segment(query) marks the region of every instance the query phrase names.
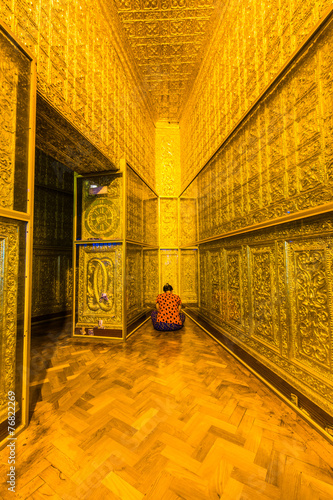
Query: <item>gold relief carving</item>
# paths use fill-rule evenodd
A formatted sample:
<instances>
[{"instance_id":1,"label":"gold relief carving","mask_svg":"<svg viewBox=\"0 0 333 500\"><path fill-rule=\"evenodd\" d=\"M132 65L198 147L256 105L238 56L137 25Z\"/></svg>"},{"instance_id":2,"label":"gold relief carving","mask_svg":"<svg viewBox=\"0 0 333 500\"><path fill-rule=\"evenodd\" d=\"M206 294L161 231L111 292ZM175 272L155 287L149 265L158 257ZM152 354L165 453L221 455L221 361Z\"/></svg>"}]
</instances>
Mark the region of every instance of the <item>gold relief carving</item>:
<instances>
[{"instance_id":1,"label":"gold relief carving","mask_svg":"<svg viewBox=\"0 0 333 500\"><path fill-rule=\"evenodd\" d=\"M325 241L319 239L315 242L310 240L299 243L289 243L289 248L291 277L294 289L292 313L293 317L293 328L294 348L293 357L303 363L314 367L318 366L322 372L326 374L332 372L332 354L331 350L332 338L332 320L329 307L330 281L330 269L332 265L332 256L330 251L331 237Z\"/></svg>"},{"instance_id":2,"label":"gold relief carving","mask_svg":"<svg viewBox=\"0 0 333 500\"><path fill-rule=\"evenodd\" d=\"M333 255L331 251L333 230L333 223L330 217L324 215L275 227L199 245L200 273L200 312L227 336L290 383L331 415L333 415L333 394L332 337L332 321L330 301L331 293L331 275L333 267ZM212 314L213 281L212 277L217 268L217 255L226 257L226 274L222 269L221 290L229 289L229 283L239 293L244 320L242 328L238 328L236 323L228 320L228 311L224 312L226 307L223 301L220 315Z\"/></svg>"},{"instance_id":3,"label":"gold relief carving","mask_svg":"<svg viewBox=\"0 0 333 500\"><path fill-rule=\"evenodd\" d=\"M127 304L126 311L127 319L130 320L142 311L142 306L143 282L142 277L142 248L129 245L127 245L126 258L126 278L127 288L126 286Z\"/></svg>"},{"instance_id":4,"label":"gold relief carving","mask_svg":"<svg viewBox=\"0 0 333 500\"><path fill-rule=\"evenodd\" d=\"M143 242L143 183L131 168L127 167L127 233L126 235L128 239L140 242Z\"/></svg>"},{"instance_id":5,"label":"gold relief carving","mask_svg":"<svg viewBox=\"0 0 333 500\"><path fill-rule=\"evenodd\" d=\"M148 250L143 249L143 295L144 305L147 305L155 307L155 300L159 292L158 260L158 250Z\"/></svg>"},{"instance_id":6,"label":"gold relief carving","mask_svg":"<svg viewBox=\"0 0 333 500\"><path fill-rule=\"evenodd\" d=\"M327 47L331 47L333 35L333 20L292 65L289 70L272 89L255 107L221 149L199 174L196 181L199 187L198 200L199 219L198 223L200 240L249 226L330 202L332 198L330 167L333 153L331 109L332 97L332 73L328 71L328 61L332 61ZM324 76L323 92L319 91L319 74Z\"/></svg>"},{"instance_id":7,"label":"gold relief carving","mask_svg":"<svg viewBox=\"0 0 333 500\"><path fill-rule=\"evenodd\" d=\"M93 239L121 239L122 235L122 227L120 223L122 210L122 179L116 174L113 176L104 176L83 180L82 201L82 240ZM98 189L95 186L102 187L103 194L94 194L94 189Z\"/></svg>"},{"instance_id":8,"label":"gold relief carving","mask_svg":"<svg viewBox=\"0 0 333 500\"><path fill-rule=\"evenodd\" d=\"M179 294L178 287L178 250L160 250L161 256L161 283L162 287L167 283L173 286L173 293Z\"/></svg>"},{"instance_id":9,"label":"gold relief carving","mask_svg":"<svg viewBox=\"0 0 333 500\"><path fill-rule=\"evenodd\" d=\"M16 348L17 312L18 272L19 246L19 227L12 223L8 223L0 221L0 324L0 359L1 363L0 382L0 422L3 422L8 416L8 391L15 391Z\"/></svg>"},{"instance_id":10,"label":"gold relief carving","mask_svg":"<svg viewBox=\"0 0 333 500\"><path fill-rule=\"evenodd\" d=\"M239 119L250 107L263 90L272 80L298 46L320 19L324 12L331 4L331 0L307 2L298 2L292 9L288 0L273 3L266 0L245 5L241 2L226 4L222 19L206 52L198 75L181 116L182 186L185 188L223 142ZM320 58L311 62L312 70L308 74L313 83L317 82L321 64ZM307 99L301 80L295 77L292 86L303 94L298 107L304 107L302 99ZM330 111L331 106L317 106L317 123L325 109ZM293 93L288 96L288 104L292 103ZM332 75L326 71L325 76L331 81ZM283 103L284 119L288 108ZM325 52L321 61L327 60ZM310 116L310 124L315 122ZM308 162L306 169L311 166ZM325 61L325 68L329 67ZM267 121L267 128L271 125ZM331 46L328 41L327 47Z\"/></svg>"},{"instance_id":11,"label":"gold relief carving","mask_svg":"<svg viewBox=\"0 0 333 500\"><path fill-rule=\"evenodd\" d=\"M267 342L273 347L278 348L279 344L277 329L277 320L276 301L275 296L277 292L275 260L275 256L274 249L270 247L261 247L257 248L250 248L251 260L251 291L252 299L253 335L262 341Z\"/></svg>"},{"instance_id":12,"label":"gold relief carving","mask_svg":"<svg viewBox=\"0 0 333 500\"><path fill-rule=\"evenodd\" d=\"M180 245L186 245L195 243L197 240L197 200L189 198L180 198L180 229Z\"/></svg>"},{"instance_id":13,"label":"gold relief carving","mask_svg":"<svg viewBox=\"0 0 333 500\"><path fill-rule=\"evenodd\" d=\"M198 285L198 249L187 249L185 250L181 250L180 257L180 294L182 302L186 304L196 304L198 301L197 293Z\"/></svg>"},{"instance_id":14,"label":"gold relief carving","mask_svg":"<svg viewBox=\"0 0 333 500\"><path fill-rule=\"evenodd\" d=\"M121 326L122 316L122 262L123 254L121 245L103 244L93 244L88 246L80 246L79 251L78 294L78 320L77 327L93 327L98 325L98 320L103 320L104 326Z\"/></svg>"},{"instance_id":15,"label":"gold relief carving","mask_svg":"<svg viewBox=\"0 0 333 500\"><path fill-rule=\"evenodd\" d=\"M242 281L241 264L241 251L232 250L226 253L226 262L227 270L226 274L227 282L227 298L224 297L224 316L226 320L239 327L242 327L242 294L241 285Z\"/></svg>"},{"instance_id":16,"label":"gold relief carving","mask_svg":"<svg viewBox=\"0 0 333 500\"><path fill-rule=\"evenodd\" d=\"M180 192L181 175L180 160L180 134L179 127L175 127L157 124L156 135L156 189L159 196L178 196Z\"/></svg>"},{"instance_id":17,"label":"gold relief carving","mask_svg":"<svg viewBox=\"0 0 333 500\"><path fill-rule=\"evenodd\" d=\"M17 93L18 77L18 71L16 65L9 59L7 53L3 54L1 49L0 92L0 107L2 114L0 136L0 153L1 157L0 164L0 207L8 209L13 209L14 203L14 183L15 161L16 122ZM3 36L1 33L1 40Z\"/></svg>"},{"instance_id":18,"label":"gold relief carving","mask_svg":"<svg viewBox=\"0 0 333 500\"><path fill-rule=\"evenodd\" d=\"M158 198L147 199L143 200L143 242L152 245L158 245Z\"/></svg>"},{"instance_id":19,"label":"gold relief carving","mask_svg":"<svg viewBox=\"0 0 333 500\"><path fill-rule=\"evenodd\" d=\"M35 2L32 9L31 3L20 0L1 0L0 8L10 28L18 38L37 57L37 81L39 93L103 154L115 164L125 156L153 186L155 181L154 163L155 155L155 131L153 119L153 106L142 89L141 81L133 62L125 48L126 40L121 32L119 19L115 8L108 3L86 0L82 3L70 2L66 0Z\"/></svg>"},{"instance_id":20,"label":"gold relief carving","mask_svg":"<svg viewBox=\"0 0 333 500\"><path fill-rule=\"evenodd\" d=\"M160 198L160 247L174 246L178 246L178 198Z\"/></svg>"},{"instance_id":21,"label":"gold relief carving","mask_svg":"<svg viewBox=\"0 0 333 500\"><path fill-rule=\"evenodd\" d=\"M221 284L221 261L220 252L211 250L209 253L209 261L208 261L210 268L209 276L211 277L211 289L210 287L211 295L211 300L210 298L212 312L217 315L221 315L221 309L224 297L223 296L223 290Z\"/></svg>"}]
</instances>

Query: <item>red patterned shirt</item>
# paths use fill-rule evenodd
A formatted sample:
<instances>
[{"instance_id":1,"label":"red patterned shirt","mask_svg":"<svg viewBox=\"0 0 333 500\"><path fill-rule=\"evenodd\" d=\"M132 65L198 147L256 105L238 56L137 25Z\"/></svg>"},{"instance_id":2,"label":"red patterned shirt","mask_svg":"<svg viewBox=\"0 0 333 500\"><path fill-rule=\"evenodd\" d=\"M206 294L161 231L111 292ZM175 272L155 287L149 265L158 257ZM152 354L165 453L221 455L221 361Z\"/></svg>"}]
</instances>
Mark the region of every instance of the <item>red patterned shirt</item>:
<instances>
[{"instance_id":1,"label":"red patterned shirt","mask_svg":"<svg viewBox=\"0 0 333 500\"><path fill-rule=\"evenodd\" d=\"M160 304L157 317L157 322L163 322L177 324L181 325L182 323L180 318L178 306L181 305L181 300L179 296L172 293L168 293L164 292L166 293L159 294L156 299L156 303Z\"/></svg>"}]
</instances>

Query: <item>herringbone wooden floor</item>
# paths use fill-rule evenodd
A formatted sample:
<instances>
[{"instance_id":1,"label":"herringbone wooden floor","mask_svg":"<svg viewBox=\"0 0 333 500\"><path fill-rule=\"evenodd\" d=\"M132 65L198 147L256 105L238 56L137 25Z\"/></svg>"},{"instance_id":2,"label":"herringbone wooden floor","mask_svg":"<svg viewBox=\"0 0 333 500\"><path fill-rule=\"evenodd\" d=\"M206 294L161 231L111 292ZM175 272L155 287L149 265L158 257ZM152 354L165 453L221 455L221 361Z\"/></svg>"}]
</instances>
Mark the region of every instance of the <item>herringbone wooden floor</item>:
<instances>
[{"instance_id":1,"label":"herringbone wooden floor","mask_svg":"<svg viewBox=\"0 0 333 500\"><path fill-rule=\"evenodd\" d=\"M233 500L333 500L333 451L331 446L258 380L187 318L185 329L171 334L155 332L150 323L146 324L124 345L77 342L69 338L68 333L50 332L47 336L34 338L31 387L34 410L30 426L18 437L17 452L18 477L16 499L106 499L137 500L141 499L166 500L180 499L191 500L214 499ZM8 470L8 449L0 451L0 473L4 479ZM12 498L3 483L2 498Z\"/></svg>"}]
</instances>

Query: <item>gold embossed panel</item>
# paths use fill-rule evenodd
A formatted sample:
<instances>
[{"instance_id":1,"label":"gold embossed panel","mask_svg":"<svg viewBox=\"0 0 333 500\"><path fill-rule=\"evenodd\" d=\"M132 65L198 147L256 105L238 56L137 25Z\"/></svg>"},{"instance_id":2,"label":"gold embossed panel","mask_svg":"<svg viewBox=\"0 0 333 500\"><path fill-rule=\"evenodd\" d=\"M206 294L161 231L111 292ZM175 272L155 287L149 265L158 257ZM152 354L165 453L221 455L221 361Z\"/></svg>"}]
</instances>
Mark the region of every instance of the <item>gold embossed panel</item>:
<instances>
[{"instance_id":1,"label":"gold embossed panel","mask_svg":"<svg viewBox=\"0 0 333 500\"><path fill-rule=\"evenodd\" d=\"M186 245L193 244L198 240L197 233L197 198L180 198L179 202L180 220L180 225L179 232L180 242L179 242L181 246Z\"/></svg>"},{"instance_id":2,"label":"gold embossed panel","mask_svg":"<svg viewBox=\"0 0 333 500\"><path fill-rule=\"evenodd\" d=\"M214 10L221 6L224 2L213 0L192 1L188 0L146 0L136 1L117 0L116 4L118 12L130 42L136 60L160 119L169 120L174 120L178 118L179 111L186 97L187 88L194 78L196 74L198 59L205 39L205 35L211 27L209 20Z\"/></svg>"},{"instance_id":3,"label":"gold embossed panel","mask_svg":"<svg viewBox=\"0 0 333 500\"><path fill-rule=\"evenodd\" d=\"M160 247L178 247L178 198L160 198Z\"/></svg>"},{"instance_id":4,"label":"gold embossed panel","mask_svg":"<svg viewBox=\"0 0 333 500\"><path fill-rule=\"evenodd\" d=\"M82 180L82 240L97 239L111 239L118 240L122 238L122 200L123 196L122 177L118 174L105 176L88 178Z\"/></svg>"},{"instance_id":5,"label":"gold embossed panel","mask_svg":"<svg viewBox=\"0 0 333 500\"><path fill-rule=\"evenodd\" d=\"M16 355L17 320L19 259L19 228L17 224L0 220L0 364L1 368L0 375L0 423L8 418L8 391L16 391L15 383Z\"/></svg>"},{"instance_id":6,"label":"gold embossed panel","mask_svg":"<svg viewBox=\"0 0 333 500\"><path fill-rule=\"evenodd\" d=\"M142 247L134 245L128 244L126 251L126 291L127 303L126 310L127 320L129 321L142 312L143 306L143 275L142 277L143 260Z\"/></svg>"},{"instance_id":7,"label":"gold embossed panel","mask_svg":"<svg viewBox=\"0 0 333 500\"><path fill-rule=\"evenodd\" d=\"M331 307L332 282L331 278L333 221L329 214L228 238L199 245L200 269L200 313L216 327L222 329L227 336L333 416L332 318ZM221 289L222 295L218 296L217 289Z\"/></svg>"},{"instance_id":8,"label":"gold embossed panel","mask_svg":"<svg viewBox=\"0 0 333 500\"><path fill-rule=\"evenodd\" d=\"M180 131L178 125L169 125L160 123L156 123L156 136L156 189L159 196L178 196L180 192L181 178L180 151Z\"/></svg>"},{"instance_id":9,"label":"gold embossed panel","mask_svg":"<svg viewBox=\"0 0 333 500\"><path fill-rule=\"evenodd\" d=\"M291 286L292 320L291 324L293 341L292 358L302 364L327 376L333 372L332 333L332 317L330 303L332 295L332 280L331 273L333 262L333 254L331 248L333 236L320 238L310 239L288 243L288 260L289 266L288 273Z\"/></svg>"},{"instance_id":10,"label":"gold embossed panel","mask_svg":"<svg viewBox=\"0 0 333 500\"><path fill-rule=\"evenodd\" d=\"M197 304L198 300L198 249L185 249L180 251L180 295L181 299L184 304Z\"/></svg>"},{"instance_id":11,"label":"gold embossed panel","mask_svg":"<svg viewBox=\"0 0 333 500\"><path fill-rule=\"evenodd\" d=\"M241 117L250 107L266 86L274 77L324 14L325 10L331 6L331 0L295 1L284 0L271 2L267 0L248 2L238 0L227 3L219 25L204 56L199 75L195 82L181 119L182 186L186 187L196 173L200 170L219 147ZM310 103L318 92L317 88L318 78L325 82L325 88L319 99L323 103L330 92L332 75L328 70L331 50L331 43L328 39L324 44L320 43L320 55L309 62L308 69L304 68L301 76L293 78L285 92L286 96L282 97L282 111L278 99L270 105L271 111L263 114L261 109L259 121L266 126L268 133L267 139L270 143L269 152L276 171L275 186L279 187L283 186L281 169L284 162L281 146L288 148L284 131L281 137L281 129L288 129L295 153L300 146L309 152L303 159L289 156L292 152L287 152L289 167L300 160L301 169L309 173L304 176L305 188L306 182L316 183L319 179L315 172L310 172L311 168L306 158L318 158L319 146L316 142L315 135L323 113L330 115L331 106L320 105L313 107ZM262 133L256 133L255 127L250 126L251 131L245 133L246 144L250 147L248 159L255 168L255 157L263 146L255 147L256 137L265 140ZM303 116L308 115L308 120L296 119L297 124L292 125L295 120L293 109L295 103L299 110L303 110ZM304 142L307 132L313 139L312 143L308 142L306 147ZM305 132L306 121L311 125ZM277 197L278 193L272 190L272 196ZM256 201L252 198L252 210ZM318 172L319 165L313 168ZM272 125L276 117L276 126ZM291 180L291 188L295 184ZM277 118L284 116L283 120Z\"/></svg>"},{"instance_id":12,"label":"gold embossed panel","mask_svg":"<svg viewBox=\"0 0 333 500\"><path fill-rule=\"evenodd\" d=\"M79 245L79 252L77 293L78 301L78 320L76 328L87 327L93 328L98 326L98 321L102 320L105 326L110 328L122 326L122 305L123 295L122 272L122 262L123 256L122 245L110 244L97 244Z\"/></svg>"},{"instance_id":13,"label":"gold embossed panel","mask_svg":"<svg viewBox=\"0 0 333 500\"><path fill-rule=\"evenodd\" d=\"M155 307L155 300L159 292L159 278L158 274L159 264L158 266L159 251L151 249L143 249L143 298L145 306L150 306Z\"/></svg>"},{"instance_id":14,"label":"gold embossed panel","mask_svg":"<svg viewBox=\"0 0 333 500\"><path fill-rule=\"evenodd\" d=\"M287 73L269 94L265 96L223 147L198 176L199 193L198 200L199 222L199 239L205 239L291 214L331 202L333 181L330 165L332 154L331 126L332 74L329 70L332 58L330 54L333 38L333 20L294 64Z\"/></svg>"},{"instance_id":15,"label":"gold embossed panel","mask_svg":"<svg viewBox=\"0 0 333 500\"><path fill-rule=\"evenodd\" d=\"M161 289L168 282L173 288L173 293L179 294L179 290L178 286L179 278L178 261L179 255L178 250L160 250L161 268Z\"/></svg>"}]
</instances>

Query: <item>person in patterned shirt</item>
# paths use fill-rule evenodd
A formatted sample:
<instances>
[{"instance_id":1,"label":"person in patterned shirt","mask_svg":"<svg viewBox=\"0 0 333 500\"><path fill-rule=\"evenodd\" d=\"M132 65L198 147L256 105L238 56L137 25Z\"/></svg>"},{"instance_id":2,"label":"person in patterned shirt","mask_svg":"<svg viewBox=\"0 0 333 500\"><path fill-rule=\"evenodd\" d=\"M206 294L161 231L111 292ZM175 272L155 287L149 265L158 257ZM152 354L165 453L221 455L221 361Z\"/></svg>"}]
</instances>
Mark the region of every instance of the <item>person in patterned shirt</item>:
<instances>
[{"instance_id":1,"label":"person in patterned shirt","mask_svg":"<svg viewBox=\"0 0 333 500\"><path fill-rule=\"evenodd\" d=\"M151 315L154 328L160 331L172 331L181 329L183 327L185 320L185 314L181 312L181 300L179 296L172 293L173 287L167 283L163 288L164 293L158 295L156 299L156 311L153 311Z\"/></svg>"}]
</instances>

